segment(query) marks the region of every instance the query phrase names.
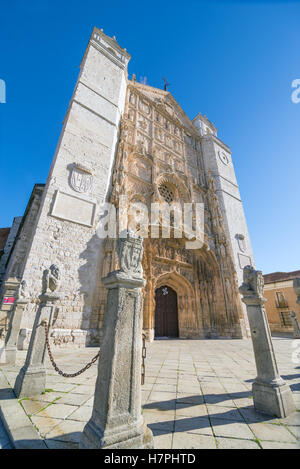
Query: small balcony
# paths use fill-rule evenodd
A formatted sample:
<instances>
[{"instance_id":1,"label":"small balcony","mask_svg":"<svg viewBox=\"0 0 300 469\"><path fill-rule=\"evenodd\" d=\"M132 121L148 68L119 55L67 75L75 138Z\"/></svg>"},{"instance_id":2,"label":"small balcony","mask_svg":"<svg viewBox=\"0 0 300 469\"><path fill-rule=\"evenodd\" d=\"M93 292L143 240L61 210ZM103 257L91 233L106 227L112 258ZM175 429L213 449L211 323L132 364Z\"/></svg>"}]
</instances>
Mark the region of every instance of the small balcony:
<instances>
[{"instance_id":1,"label":"small balcony","mask_svg":"<svg viewBox=\"0 0 300 469\"><path fill-rule=\"evenodd\" d=\"M279 308L287 308L289 307L288 303L286 299L280 299L282 300L277 300L276 303L276 307Z\"/></svg>"}]
</instances>

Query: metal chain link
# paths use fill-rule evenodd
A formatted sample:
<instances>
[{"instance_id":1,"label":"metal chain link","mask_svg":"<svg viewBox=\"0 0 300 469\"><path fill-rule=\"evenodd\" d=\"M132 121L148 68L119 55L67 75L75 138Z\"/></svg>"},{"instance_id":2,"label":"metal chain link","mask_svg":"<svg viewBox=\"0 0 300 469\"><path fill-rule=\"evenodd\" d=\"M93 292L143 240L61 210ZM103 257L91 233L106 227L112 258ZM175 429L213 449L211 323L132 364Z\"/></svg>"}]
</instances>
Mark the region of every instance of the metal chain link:
<instances>
[{"instance_id":1,"label":"metal chain link","mask_svg":"<svg viewBox=\"0 0 300 469\"><path fill-rule=\"evenodd\" d=\"M48 333L49 331L47 322L45 321L44 323L46 339L46 344L49 356L51 363L54 368L58 373L59 374L64 377L75 377L81 374L89 368L95 363L99 356L100 352L98 352L96 356L93 357L91 361L80 370L75 373L65 373L61 370L58 367L54 360L50 347Z\"/></svg>"},{"instance_id":2,"label":"metal chain link","mask_svg":"<svg viewBox=\"0 0 300 469\"><path fill-rule=\"evenodd\" d=\"M50 348L49 337L49 331L47 322L45 320L44 324L46 340L46 344L50 360L53 367L58 373L60 375L64 377L75 377L81 374L89 368L95 363L99 356L100 352L98 352L96 356L93 357L91 361L80 370L74 373L68 374L70 373L65 373L59 369L54 359ZM146 347L146 335L142 333L142 339L143 343L142 350L142 356L141 385L144 385L145 381L145 369Z\"/></svg>"},{"instance_id":3,"label":"metal chain link","mask_svg":"<svg viewBox=\"0 0 300 469\"><path fill-rule=\"evenodd\" d=\"M142 358L141 375L141 385L144 385L145 381L145 367L146 349L146 336L143 332L142 337L142 344L143 342L142 349Z\"/></svg>"}]
</instances>

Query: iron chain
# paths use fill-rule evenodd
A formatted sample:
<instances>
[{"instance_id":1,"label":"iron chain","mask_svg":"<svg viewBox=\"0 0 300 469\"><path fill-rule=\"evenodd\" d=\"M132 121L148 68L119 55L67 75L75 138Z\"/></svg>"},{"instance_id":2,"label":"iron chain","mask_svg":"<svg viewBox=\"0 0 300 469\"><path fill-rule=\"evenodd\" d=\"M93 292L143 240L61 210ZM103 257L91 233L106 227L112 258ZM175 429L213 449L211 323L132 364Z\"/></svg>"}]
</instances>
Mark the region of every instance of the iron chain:
<instances>
[{"instance_id":1,"label":"iron chain","mask_svg":"<svg viewBox=\"0 0 300 469\"><path fill-rule=\"evenodd\" d=\"M144 385L145 381L145 367L146 349L146 336L143 332L142 337L142 358L141 375L141 385Z\"/></svg>"},{"instance_id":2,"label":"iron chain","mask_svg":"<svg viewBox=\"0 0 300 469\"><path fill-rule=\"evenodd\" d=\"M75 377L81 374L89 368L96 362L99 357L100 352L98 352L96 356L93 357L91 361L80 370L74 373L65 373L59 369L53 357L50 346L49 339L49 331L47 322L44 322L47 349L50 360L53 367L57 372L60 375L64 377ZM144 333L142 336L143 343L142 350L142 364L141 381L141 385L144 385L145 381L145 369L146 347L146 336Z\"/></svg>"},{"instance_id":3,"label":"iron chain","mask_svg":"<svg viewBox=\"0 0 300 469\"><path fill-rule=\"evenodd\" d=\"M50 360L53 367L57 372L60 375L64 377L75 377L81 374L89 368L96 362L99 356L100 352L98 352L96 356L93 357L91 361L80 370L74 373L65 373L61 370L58 367L54 360L50 347L48 333L49 331L47 322L45 321L44 323L46 339L46 344Z\"/></svg>"}]
</instances>

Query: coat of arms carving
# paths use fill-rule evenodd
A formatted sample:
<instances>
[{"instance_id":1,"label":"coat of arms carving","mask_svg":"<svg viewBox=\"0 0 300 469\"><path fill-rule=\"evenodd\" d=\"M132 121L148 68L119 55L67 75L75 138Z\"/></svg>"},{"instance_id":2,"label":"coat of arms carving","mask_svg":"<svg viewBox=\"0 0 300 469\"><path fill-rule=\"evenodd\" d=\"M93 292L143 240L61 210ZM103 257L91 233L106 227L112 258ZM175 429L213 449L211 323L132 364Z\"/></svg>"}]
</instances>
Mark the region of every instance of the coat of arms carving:
<instances>
[{"instance_id":1,"label":"coat of arms carving","mask_svg":"<svg viewBox=\"0 0 300 469\"><path fill-rule=\"evenodd\" d=\"M77 192L81 193L85 193L91 190L92 185L93 181L93 177L91 173L88 169L83 166L78 164L74 164L71 171L70 180L70 184L72 188L73 189Z\"/></svg>"},{"instance_id":2,"label":"coat of arms carving","mask_svg":"<svg viewBox=\"0 0 300 469\"><path fill-rule=\"evenodd\" d=\"M241 252L245 252L246 250L246 243L245 236L242 234L237 234L236 236L238 243L239 248Z\"/></svg>"},{"instance_id":3,"label":"coat of arms carving","mask_svg":"<svg viewBox=\"0 0 300 469\"><path fill-rule=\"evenodd\" d=\"M117 248L118 256L119 260L120 272L133 276L142 276L143 271L142 268L143 241L143 239L128 231L128 238L122 238L122 237L117 240Z\"/></svg>"}]
</instances>

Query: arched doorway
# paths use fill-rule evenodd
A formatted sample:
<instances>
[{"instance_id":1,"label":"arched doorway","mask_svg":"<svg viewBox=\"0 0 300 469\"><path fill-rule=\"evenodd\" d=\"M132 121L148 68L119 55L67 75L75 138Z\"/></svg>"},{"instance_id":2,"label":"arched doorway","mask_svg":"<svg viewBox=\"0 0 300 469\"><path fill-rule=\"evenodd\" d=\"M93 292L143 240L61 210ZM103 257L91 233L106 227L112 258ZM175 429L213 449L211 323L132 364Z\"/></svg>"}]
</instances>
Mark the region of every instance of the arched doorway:
<instances>
[{"instance_id":1,"label":"arched doorway","mask_svg":"<svg viewBox=\"0 0 300 469\"><path fill-rule=\"evenodd\" d=\"M179 333L178 322L178 312L177 295L176 291L167 285L163 285L155 290L155 337L178 337Z\"/></svg>"}]
</instances>

